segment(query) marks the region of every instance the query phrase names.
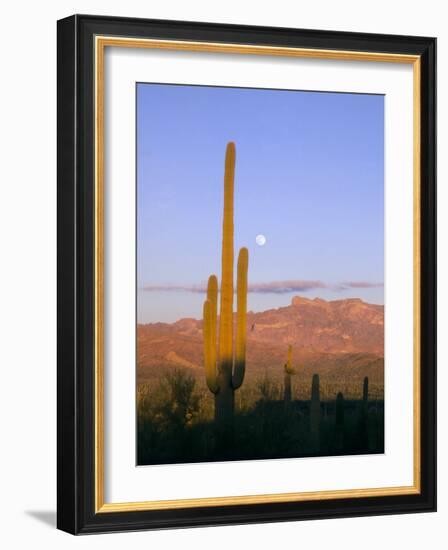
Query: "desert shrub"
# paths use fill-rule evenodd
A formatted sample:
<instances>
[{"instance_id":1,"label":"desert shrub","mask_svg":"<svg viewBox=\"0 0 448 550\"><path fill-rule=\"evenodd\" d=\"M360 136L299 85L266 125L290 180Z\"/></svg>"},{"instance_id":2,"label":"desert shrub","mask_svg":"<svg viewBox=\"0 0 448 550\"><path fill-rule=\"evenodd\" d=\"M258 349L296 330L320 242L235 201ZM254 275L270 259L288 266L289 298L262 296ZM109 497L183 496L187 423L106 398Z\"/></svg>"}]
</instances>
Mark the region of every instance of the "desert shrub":
<instances>
[{"instance_id":1,"label":"desert shrub","mask_svg":"<svg viewBox=\"0 0 448 550\"><path fill-rule=\"evenodd\" d=\"M192 422L194 416L198 414L200 397L195 391L195 377L183 369L175 369L165 374L161 381L161 386L160 390L161 402L158 406L158 412L166 419L168 423L180 426L184 426Z\"/></svg>"},{"instance_id":2,"label":"desert shrub","mask_svg":"<svg viewBox=\"0 0 448 550\"><path fill-rule=\"evenodd\" d=\"M178 455L188 444L189 432L186 428L195 422L199 413L201 397L195 390L196 382L194 377L185 369L175 369L165 373L161 378L158 385L152 388L145 384L137 390L137 413L139 442L138 447L138 459L140 464L148 461L148 457L157 456L160 461L169 461L169 457Z\"/></svg>"},{"instance_id":3,"label":"desert shrub","mask_svg":"<svg viewBox=\"0 0 448 550\"><path fill-rule=\"evenodd\" d=\"M257 381L256 385L258 389L260 397L262 401L274 401L280 399L281 393L281 388L279 384L272 380L269 376L265 375Z\"/></svg>"}]
</instances>

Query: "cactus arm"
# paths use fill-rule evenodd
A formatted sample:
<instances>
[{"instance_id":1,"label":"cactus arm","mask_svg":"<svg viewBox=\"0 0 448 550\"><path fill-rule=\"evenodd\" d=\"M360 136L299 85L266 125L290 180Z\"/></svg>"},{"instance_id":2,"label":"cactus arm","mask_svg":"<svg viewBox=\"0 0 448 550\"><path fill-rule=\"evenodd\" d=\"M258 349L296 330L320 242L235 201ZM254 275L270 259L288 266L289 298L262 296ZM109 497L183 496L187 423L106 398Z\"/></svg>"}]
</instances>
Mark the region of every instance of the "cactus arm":
<instances>
[{"instance_id":1,"label":"cactus arm","mask_svg":"<svg viewBox=\"0 0 448 550\"><path fill-rule=\"evenodd\" d=\"M206 380L207 385L211 392L215 394L219 392L219 387L217 379L216 368L216 340L212 341L213 327L213 318L212 305L210 301L206 300L203 307L203 316L204 320L203 325L204 351L204 357Z\"/></svg>"},{"instance_id":2,"label":"cactus arm","mask_svg":"<svg viewBox=\"0 0 448 550\"><path fill-rule=\"evenodd\" d=\"M224 184L224 204L223 227L222 252L222 262L220 304L220 323L219 346L219 355L220 371L231 376L233 361L233 272L234 252L233 248L234 230L234 182L235 160L235 143L229 142L226 150Z\"/></svg>"},{"instance_id":3,"label":"cactus arm","mask_svg":"<svg viewBox=\"0 0 448 550\"><path fill-rule=\"evenodd\" d=\"M215 275L211 275L208 280L207 291L207 299L210 303L210 316L211 330L210 328L211 346L210 361L213 366L216 377L217 375L217 307L218 285L217 278Z\"/></svg>"},{"instance_id":4,"label":"cactus arm","mask_svg":"<svg viewBox=\"0 0 448 550\"><path fill-rule=\"evenodd\" d=\"M246 349L246 336L247 314L247 285L248 263L248 248L241 248L239 253L237 267L237 316L236 339L236 345L234 367L232 379L232 385L234 389L238 389L242 385L245 373Z\"/></svg>"}]
</instances>

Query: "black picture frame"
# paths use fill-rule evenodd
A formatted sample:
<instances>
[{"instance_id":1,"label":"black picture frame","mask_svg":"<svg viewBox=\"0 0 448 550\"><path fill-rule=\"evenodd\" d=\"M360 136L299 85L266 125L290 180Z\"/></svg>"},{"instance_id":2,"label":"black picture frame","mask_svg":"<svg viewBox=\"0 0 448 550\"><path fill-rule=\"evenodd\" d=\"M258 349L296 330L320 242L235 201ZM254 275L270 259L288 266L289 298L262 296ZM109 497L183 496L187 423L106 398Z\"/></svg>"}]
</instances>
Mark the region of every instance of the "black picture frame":
<instances>
[{"instance_id":1,"label":"black picture frame","mask_svg":"<svg viewBox=\"0 0 448 550\"><path fill-rule=\"evenodd\" d=\"M57 527L72 534L315 519L436 511L436 133L436 42L435 38L200 23L77 15L58 21L58 108L58 247L58 356L57 413L58 457ZM421 337L420 424L421 489L419 494L345 498L340 499L269 503L95 513L95 435L94 316L95 302L94 267L95 253L94 240L95 222L94 65L93 44L96 35L285 47L412 55L420 56L421 78L421 134L420 191L421 241L420 272L421 292L420 333Z\"/></svg>"}]
</instances>

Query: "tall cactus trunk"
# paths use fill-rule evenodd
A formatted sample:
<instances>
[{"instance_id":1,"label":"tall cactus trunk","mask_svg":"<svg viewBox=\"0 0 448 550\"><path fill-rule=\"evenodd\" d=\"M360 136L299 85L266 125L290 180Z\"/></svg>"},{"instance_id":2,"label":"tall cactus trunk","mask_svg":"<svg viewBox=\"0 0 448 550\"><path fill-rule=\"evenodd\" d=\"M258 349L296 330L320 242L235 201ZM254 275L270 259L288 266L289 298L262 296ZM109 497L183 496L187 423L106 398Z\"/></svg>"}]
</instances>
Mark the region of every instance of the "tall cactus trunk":
<instances>
[{"instance_id":1,"label":"tall cactus trunk","mask_svg":"<svg viewBox=\"0 0 448 550\"><path fill-rule=\"evenodd\" d=\"M220 307L219 357L220 365L220 374L219 378L223 381L231 378L233 366L233 289L234 235L234 180L235 148L233 144L229 144L226 151L224 185L224 208L222 230L223 234L222 239L221 280Z\"/></svg>"},{"instance_id":2,"label":"tall cactus trunk","mask_svg":"<svg viewBox=\"0 0 448 550\"><path fill-rule=\"evenodd\" d=\"M234 391L242 385L245 372L246 338L248 249L240 249L237 268L237 318L235 352L233 338L233 313L234 291L233 281L234 263L234 184L235 162L235 146L231 141L227 146L225 159L223 224L220 305L219 332L219 347L217 351L217 280L215 275L209 276L207 298L204 304L204 359L207 384L211 392L215 394L215 420L219 426L228 425L232 422L234 409Z\"/></svg>"},{"instance_id":3,"label":"tall cactus trunk","mask_svg":"<svg viewBox=\"0 0 448 550\"><path fill-rule=\"evenodd\" d=\"M218 385L220 390L215 396L215 419L220 423L227 423L232 420L234 409L234 400L233 389L229 383L232 377L233 363L233 294L234 230L234 181L235 147L229 144L226 151L224 185L224 208L222 228L221 286L220 301L219 359Z\"/></svg>"},{"instance_id":4,"label":"tall cactus trunk","mask_svg":"<svg viewBox=\"0 0 448 550\"><path fill-rule=\"evenodd\" d=\"M219 426L228 426L232 423L234 411L234 405L235 401L234 396L234 390L230 386L224 385L226 377L221 374L218 379L222 385L222 389L215 396L215 420Z\"/></svg>"}]
</instances>

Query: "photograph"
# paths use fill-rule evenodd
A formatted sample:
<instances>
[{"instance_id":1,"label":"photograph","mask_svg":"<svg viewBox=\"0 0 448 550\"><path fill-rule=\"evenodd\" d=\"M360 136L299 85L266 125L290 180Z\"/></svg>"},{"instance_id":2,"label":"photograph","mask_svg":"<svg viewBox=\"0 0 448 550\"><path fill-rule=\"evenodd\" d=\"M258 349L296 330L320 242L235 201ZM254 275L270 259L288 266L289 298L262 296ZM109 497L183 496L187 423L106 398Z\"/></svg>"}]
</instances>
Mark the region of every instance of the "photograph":
<instances>
[{"instance_id":1,"label":"photograph","mask_svg":"<svg viewBox=\"0 0 448 550\"><path fill-rule=\"evenodd\" d=\"M58 21L57 320L57 528L73 535L427 512L436 511L436 78L436 37L375 31L371 33L300 27L271 27L246 24L74 14Z\"/></svg>"},{"instance_id":2,"label":"photograph","mask_svg":"<svg viewBox=\"0 0 448 550\"><path fill-rule=\"evenodd\" d=\"M136 82L136 100L136 461L138 466L183 463L384 454L384 94L311 91Z\"/></svg>"}]
</instances>

